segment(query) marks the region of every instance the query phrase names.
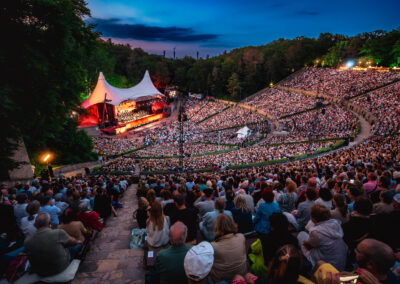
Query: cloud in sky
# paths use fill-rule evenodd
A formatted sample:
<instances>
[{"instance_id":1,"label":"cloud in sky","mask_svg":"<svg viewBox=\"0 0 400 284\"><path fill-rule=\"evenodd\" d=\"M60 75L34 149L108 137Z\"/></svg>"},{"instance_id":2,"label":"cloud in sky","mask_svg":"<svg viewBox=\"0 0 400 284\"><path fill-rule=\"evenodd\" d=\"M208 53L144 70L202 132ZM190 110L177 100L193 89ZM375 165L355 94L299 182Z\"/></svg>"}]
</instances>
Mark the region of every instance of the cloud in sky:
<instances>
[{"instance_id":1,"label":"cloud in sky","mask_svg":"<svg viewBox=\"0 0 400 284\"><path fill-rule=\"evenodd\" d=\"M97 25L95 29L103 34L103 36L108 37L126 39L153 41L182 42L204 42L217 40L220 35L208 33L196 33L193 29L173 26L169 27L153 26L142 24L132 24L124 22L122 19L113 18L109 19L91 18L86 22Z\"/></svg>"}]
</instances>

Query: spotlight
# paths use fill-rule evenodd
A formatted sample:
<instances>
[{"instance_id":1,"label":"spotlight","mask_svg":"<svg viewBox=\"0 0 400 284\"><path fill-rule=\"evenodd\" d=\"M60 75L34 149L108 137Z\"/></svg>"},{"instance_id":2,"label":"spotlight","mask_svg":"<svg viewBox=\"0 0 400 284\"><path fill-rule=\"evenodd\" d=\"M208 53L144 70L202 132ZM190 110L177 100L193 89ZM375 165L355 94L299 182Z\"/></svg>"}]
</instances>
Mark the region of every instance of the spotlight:
<instances>
[{"instance_id":1,"label":"spotlight","mask_svg":"<svg viewBox=\"0 0 400 284\"><path fill-rule=\"evenodd\" d=\"M354 67L355 63L354 60L348 60L345 65L346 67L346 68L350 69Z\"/></svg>"}]
</instances>

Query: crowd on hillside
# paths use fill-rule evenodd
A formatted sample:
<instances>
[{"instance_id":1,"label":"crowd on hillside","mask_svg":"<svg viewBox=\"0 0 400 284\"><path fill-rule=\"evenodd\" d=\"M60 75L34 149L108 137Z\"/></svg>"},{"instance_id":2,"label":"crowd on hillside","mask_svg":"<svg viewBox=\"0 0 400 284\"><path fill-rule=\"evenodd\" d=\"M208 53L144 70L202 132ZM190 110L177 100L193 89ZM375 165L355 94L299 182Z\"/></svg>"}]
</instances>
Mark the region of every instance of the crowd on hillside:
<instances>
[{"instance_id":1,"label":"crowd on hillside","mask_svg":"<svg viewBox=\"0 0 400 284\"><path fill-rule=\"evenodd\" d=\"M221 283L344 283L338 275L357 275L355 283L375 284L382 283L399 283L400 268L400 191L399 136L378 137L350 149L315 159L265 167L194 174L190 173L162 175L142 177L138 190L139 206L136 216L139 227L146 229L148 249L157 251L154 271L149 272L149 278L158 283Z\"/></svg>"},{"instance_id":2,"label":"crowd on hillside","mask_svg":"<svg viewBox=\"0 0 400 284\"><path fill-rule=\"evenodd\" d=\"M131 182L131 176L89 176L83 177L64 178L60 177L52 180L34 178L30 183L24 184L19 183L9 188L2 184L0 194L0 277L7 271L7 278L13 282L26 268L42 277L54 275L62 272L68 268L72 260L83 258L96 234L102 230L105 223L109 217L118 215L118 209L122 206L119 200ZM30 263L26 261L25 253Z\"/></svg>"},{"instance_id":3,"label":"crowd on hillside","mask_svg":"<svg viewBox=\"0 0 400 284\"><path fill-rule=\"evenodd\" d=\"M387 135L393 133L398 132L400 128L400 83L396 83L389 86L369 93L363 96L358 97L352 100L351 102L369 111L378 118L377 122L373 126L373 130L375 135Z\"/></svg>"},{"instance_id":4,"label":"crowd on hillside","mask_svg":"<svg viewBox=\"0 0 400 284\"><path fill-rule=\"evenodd\" d=\"M201 121L211 115L221 111L222 110L227 107L227 105L223 103L212 100L207 100L187 99L185 102L185 114L187 115L187 119L191 122L196 123Z\"/></svg>"},{"instance_id":5,"label":"crowd on hillside","mask_svg":"<svg viewBox=\"0 0 400 284\"><path fill-rule=\"evenodd\" d=\"M184 157L184 168L187 170L193 170L205 168L224 167L232 165L236 165L256 163L287 158L312 152L325 147L331 146L334 142L326 142L322 143L312 143L311 145L307 143L291 144L285 144L273 146L253 146L218 154L192 157ZM140 169L145 171L164 170L174 170L180 167L179 159L143 159L139 161Z\"/></svg>"},{"instance_id":6,"label":"crowd on hillside","mask_svg":"<svg viewBox=\"0 0 400 284\"><path fill-rule=\"evenodd\" d=\"M174 144L171 143L157 144L150 146L135 152L134 155L136 157L153 157L178 156L180 155L179 150L179 145L177 140ZM211 144L189 143L183 143L183 152L185 156L196 155L225 150L233 147L231 146L219 145Z\"/></svg>"},{"instance_id":7,"label":"crowd on hillside","mask_svg":"<svg viewBox=\"0 0 400 284\"><path fill-rule=\"evenodd\" d=\"M209 131L231 127L245 125L250 123L261 122L267 119L264 116L255 112L236 106L234 106L206 120L198 125L205 131Z\"/></svg>"},{"instance_id":8,"label":"crowd on hillside","mask_svg":"<svg viewBox=\"0 0 400 284\"><path fill-rule=\"evenodd\" d=\"M315 107L316 99L310 96L298 93L282 90L269 88L263 93L245 100L243 103L250 106L263 111L270 115L276 119L285 116L300 112Z\"/></svg>"},{"instance_id":9,"label":"crowd on hillside","mask_svg":"<svg viewBox=\"0 0 400 284\"><path fill-rule=\"evenodd\" d=\"M362 93L366 91L371 90L383 85L394 81L400 79L400 74L393 72L366 71L352 70L342 70L331 68L307 68L289 78L281 83L281 86L310 91L317 92L341 99L348 99L354 96Z\"/></svg>"},{"instance_id":10,"label":"crowd on hillside","mask_svg":"<svg viewBox=\"0 0 400 284\"><path fill-rule=\"evenodd\" d=\"M329 106L322 109L319 109L304 113L282 120L281 121L284 125L285 130L290 133L287 134L302 138L312 136L322 139L327 138L333 138L349 136L355 131L358 125L358 119L350 112L336 106Z\"/></svg>"},{"instance_id":11,"label":"crowd on hillside","mask_svg":"<svg viewBox=\"0 0 400 284\"><path fill-rule=\"evenodd\" d=\"M94 136L92 137L94 145L94 151L102 155L110 156L125 152L129 150L135 149L144 145L138 140L125 137L121 137L115 136L111 137L103 136Z\"/></svg>"}]
</instances>

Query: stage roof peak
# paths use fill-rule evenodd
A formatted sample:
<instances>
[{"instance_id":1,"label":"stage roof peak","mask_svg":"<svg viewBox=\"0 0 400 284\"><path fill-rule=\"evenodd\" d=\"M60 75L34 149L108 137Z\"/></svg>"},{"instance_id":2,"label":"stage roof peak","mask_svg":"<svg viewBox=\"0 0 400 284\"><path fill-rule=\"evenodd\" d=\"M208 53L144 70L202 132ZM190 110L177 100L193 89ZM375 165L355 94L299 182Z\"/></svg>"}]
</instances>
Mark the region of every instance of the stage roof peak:
<instances>
[{"instance_id":1,"label":"stage roof peak","mask_svg":"<svg viewBox=\"0 0 400 284\"><path fill-rule=\"evenodd\" d=\"M142 80L136 85L130 88L118 88L113 86L109 84L105 78L104 74L100 72L96 86L92 93L82 104L82 108L87 108L93 105L104 102L104 97L107 93L107 100L110 100L110 104L118 106L121 102L129 100L140 101L147 100L151 99L155 97L163 97L164 95L160 92L156 88L151 80L148 70L146 70Z\"/></svg>"}]
</instances>

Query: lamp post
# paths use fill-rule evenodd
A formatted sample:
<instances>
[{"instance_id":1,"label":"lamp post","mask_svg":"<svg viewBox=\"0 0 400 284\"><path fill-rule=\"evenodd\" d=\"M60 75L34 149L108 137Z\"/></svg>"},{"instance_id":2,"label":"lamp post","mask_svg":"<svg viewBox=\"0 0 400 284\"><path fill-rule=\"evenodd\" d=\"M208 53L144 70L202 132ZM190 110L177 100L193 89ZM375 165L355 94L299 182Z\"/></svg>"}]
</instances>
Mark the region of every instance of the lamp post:
<instances>
[{"instance_id":1,"label":"lamp post","mask_svg":"<svg viewBox=\"0 0 400 284\"><path fill-rule=\"evenodd\" d=\"M52 168L49 164L51 156L51 155L52 154L48 153L44 155L43 162L47 164L47 172L49 180L50 182L53 175L53 171Z\"/></svg>"}]
</instances>

